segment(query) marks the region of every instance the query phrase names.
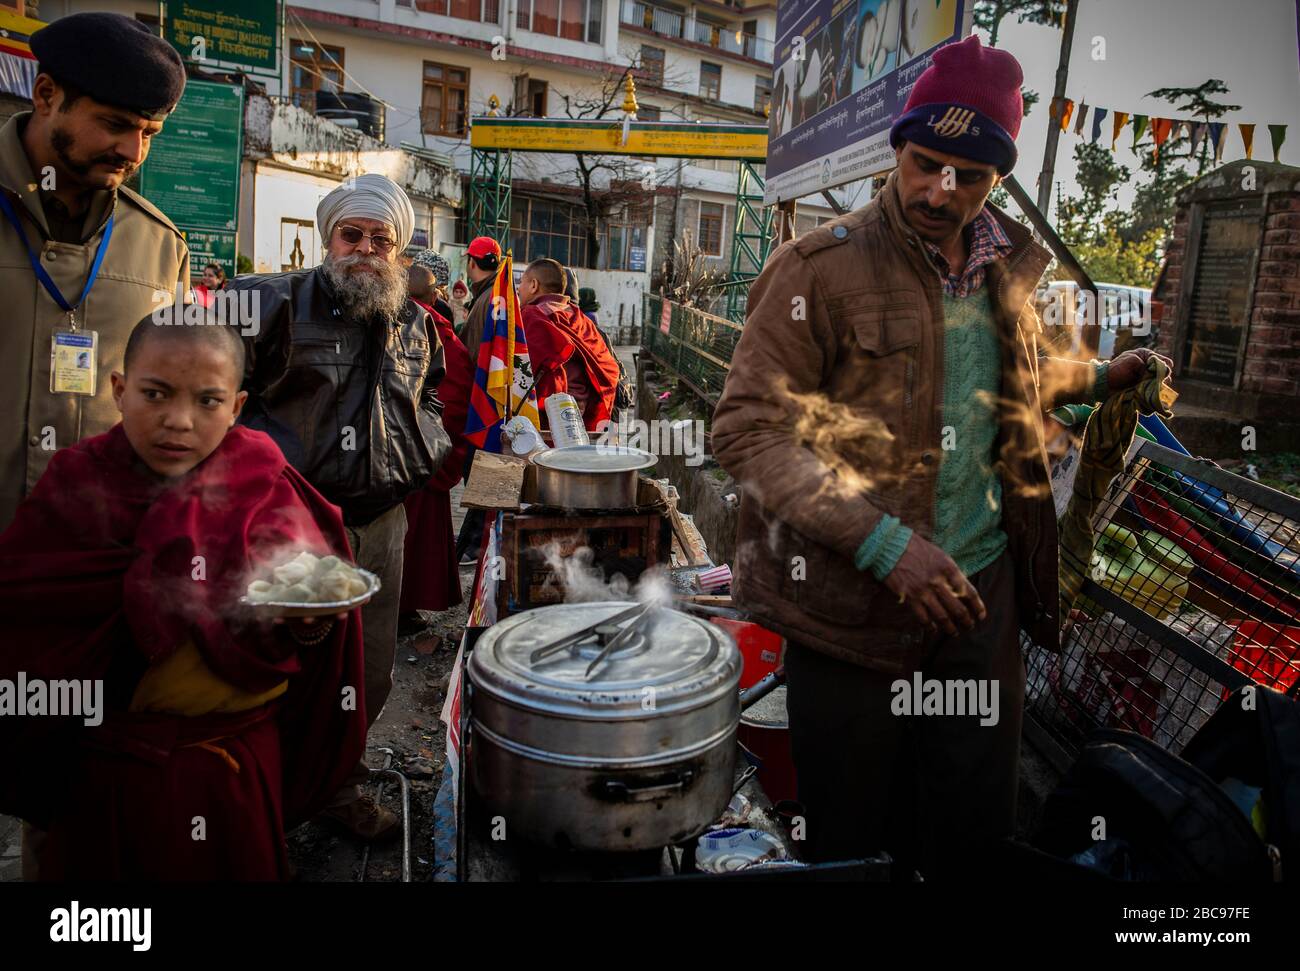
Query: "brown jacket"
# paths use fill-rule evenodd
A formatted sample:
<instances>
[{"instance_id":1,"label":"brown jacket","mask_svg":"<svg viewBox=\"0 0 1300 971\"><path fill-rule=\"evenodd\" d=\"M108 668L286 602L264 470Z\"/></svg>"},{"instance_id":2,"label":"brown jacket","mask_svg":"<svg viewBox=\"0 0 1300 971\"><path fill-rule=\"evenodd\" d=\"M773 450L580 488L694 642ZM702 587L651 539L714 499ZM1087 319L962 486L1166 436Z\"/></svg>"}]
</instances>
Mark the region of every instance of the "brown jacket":
<instances>
[{"instance_id":1,"label":"brown jacket","mask_svg":"<svg viewBox=\"0 0 1300 971\"><path fill-rule=\"evenodd\" d=\"M77 328L98 333L97 387L94 396L50 392L51 340L55 330L67 328L67 317L38 281L22 242L8 220L0 214L0 293L3 297L4 326L0 328L0 360L4 369L0 387L0 413L5 417L0 436L0 531L11 523L18 504L43 473L55 449L110 429L120 417L112 399L110 373L121 368L126 339L136 323L161 304L173 302L178 281L189 287L189 256L186 242L167 217L140 196L125 188L96 194L86 221L86 237L81 243L53 242L37 184L18 132L31 112L20 112L0 128L0 191L5 192L19 217L29 243L64 296L72 302L79 298L111 210L115 226L98 277L84 305L76 310Z\"/></svg>"},{"instance_id":2,"label":"brown jacket","mask_svg":"<svg viewBox=\"0 0 1300 971\"><path fill-rule=\"evenodd\" d=\"M855 568L854 553L886 512L931 539L941 443L944 329L941 281L922 244L902 219L893 176L871 203L776 249L749 293L747 321L713 420L712 443L716 457L743 487L738 529L735 597L760 623L834 657L886 672L904 672L917 663L922 631L909 611L869 573ZM1057 552L1054 513L1041 425L1042 412L1065 401L1087 399L1096 370L1088 364L1038 357L1037 339L1042 329L1029 298L1050 257L1019 223L990 206L1016 247L987 271L1004 352L996 466L1003 480L1003 523L1016 573L1019 622L1040 645L1057 649Z\"/></svg>"}]
</instances>

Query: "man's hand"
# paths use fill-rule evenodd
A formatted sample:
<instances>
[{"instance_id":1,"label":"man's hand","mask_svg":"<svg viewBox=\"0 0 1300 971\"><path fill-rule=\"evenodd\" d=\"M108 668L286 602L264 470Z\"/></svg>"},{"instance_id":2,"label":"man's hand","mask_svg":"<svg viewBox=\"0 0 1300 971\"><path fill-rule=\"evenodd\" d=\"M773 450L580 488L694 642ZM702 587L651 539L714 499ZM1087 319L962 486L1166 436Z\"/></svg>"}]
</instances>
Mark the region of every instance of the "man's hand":
<instances>
[{"instance_id":1,"label":"man's hand","mask_svg":"<svg viewBox=\"0 0 1300 971\"><path fill-rule=\"evenodd\" d=\"M1126 351L1111 361L1107 375L1107 388L1111 394L1133 387L1145 378L1149 359L1153 356L1158 357L1166 363L1172 374L1173 364L1172 360L1147 348L1139 348Z\"/></svg>"},{"instance_id":2,"label":"man's hand","mask_svg":"<svg viewBox=\"0 0 1300 971\"><path fill-rule=\"evenodd\" d=\"M903 599L917 618L930 629L941 628L950 636L956 636L960 630L968 630L986 618L986 609L976 590L952 559L937 546L913 533L903 554L883 582L890 591Z\"/></svg>"}]
</instances>

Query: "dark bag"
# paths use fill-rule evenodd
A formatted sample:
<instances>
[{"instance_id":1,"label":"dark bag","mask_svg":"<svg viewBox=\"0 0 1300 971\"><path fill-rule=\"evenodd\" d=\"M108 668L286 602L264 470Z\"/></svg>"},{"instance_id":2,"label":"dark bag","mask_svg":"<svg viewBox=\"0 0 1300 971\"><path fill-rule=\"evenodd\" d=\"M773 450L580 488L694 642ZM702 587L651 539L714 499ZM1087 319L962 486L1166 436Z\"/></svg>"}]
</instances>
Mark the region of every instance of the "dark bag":
<instances>
[{"instance_id":1,"label":"dark bag","mask_svg":"<svg viewBox=\"0 0 1300 971\"><path fill-rule=\"evenodd\" d=\"M1113 878L1135 881L1266 882L1275 878L1268 850L1245 815L1210 775L1137 733L1105 729L1095 733L1045 804L1043 822L1033 845L1059 858L1085 864ZM1105 821L1105 839L1093 839L1098 819Z\"/></svg>"},{"instance_id":2,"label":"dark bag","mask_svg":"<svg viewBox=\"0 0 1300 971\"><path fill-rule=\"evenodd\" d=\"M1270 689L1254 685L1254 705L1248 709L1243 704L1243 693L1250 688L1237 689L1216 711L1185 747L1182 757L1218 782L1230 777L1261 790L1266 842L1281 862L1300 875L1300 702Z\"/></svg>"}]
</instances>

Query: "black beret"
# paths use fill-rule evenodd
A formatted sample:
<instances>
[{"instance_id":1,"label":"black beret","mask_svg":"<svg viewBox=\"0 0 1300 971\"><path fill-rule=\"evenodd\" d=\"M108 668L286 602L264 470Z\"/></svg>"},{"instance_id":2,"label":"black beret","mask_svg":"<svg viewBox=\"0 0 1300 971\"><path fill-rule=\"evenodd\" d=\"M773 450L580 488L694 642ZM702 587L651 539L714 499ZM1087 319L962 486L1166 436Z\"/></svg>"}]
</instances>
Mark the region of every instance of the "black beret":
<instances>
[{"instance_id":1,"label":"black beret","mask_svg":"<svg viewBox=\"0 0 1300 971\"><path fill-rule=\"evenodd\" d=\"M30 46L42 69L56 80L76 87L95 100L131 111L154 120L165 117L179 101L185 85L185 67L179 54L170 44L139 21L115 13L87 12L63 17L31 34Z\"/></svg>"}]
</instances>

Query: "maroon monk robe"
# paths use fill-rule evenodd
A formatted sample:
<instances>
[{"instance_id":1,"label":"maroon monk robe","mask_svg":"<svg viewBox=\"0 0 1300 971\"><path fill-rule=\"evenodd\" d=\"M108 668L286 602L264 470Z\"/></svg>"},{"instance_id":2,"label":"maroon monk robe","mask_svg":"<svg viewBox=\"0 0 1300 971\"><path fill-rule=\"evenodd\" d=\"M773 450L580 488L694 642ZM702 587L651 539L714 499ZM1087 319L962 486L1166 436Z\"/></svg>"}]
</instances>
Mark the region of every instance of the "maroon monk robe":
<instances>
[{"instance_id":1,"label":"maroon monk robe","mask_svg":"<svg viewBox=\"0 0 1300 971\"><path fill-rule=\"evenodd\" d=\"M42 879L283 879L288 875L282 833L317 812L336 791L364 750L363 663L359 616L353 612L319 645L300 648L282 628L254 620L235 603L253 571L300 549L351 557L340 514L291 467L268 435L236 425L207 459L184 477L165 481L139 461L120 426L59 451L0 541L0 613L8 627L0 655L0 679L105 679L103 724L89 728L78 718L0 718L0 809L49 830L40 864ZM243 692L262 693L287 680L288 690L275 700L236 714L177 715L131 712L127 709L143 672L190 641L211 671ZM344 710L344 689L356 688L356 710ZM194 839L201 816L206 839Z\"/></svg>"},{"instance_id":2,"label":"maroon monk robe","mask_svg":"<svg viewBox=\"0 0 1300 971\"><path fill-rule=\"evenodd\" d=\"M460 603L462 599L458 566L455 555L456 535L452 523L450 491L461 480L467 447L463 434L474 376L468 353L448 321L427 304L416 301L431 314L443 345L445 357L445 375L439 387L439 397L444 402L443 425L451 439L452 448L438 472L423 488L409 495L405 501L408 529L406 535L400 612L404 614L417 610L442 611Z\"/></svg>"}]
</instances>

